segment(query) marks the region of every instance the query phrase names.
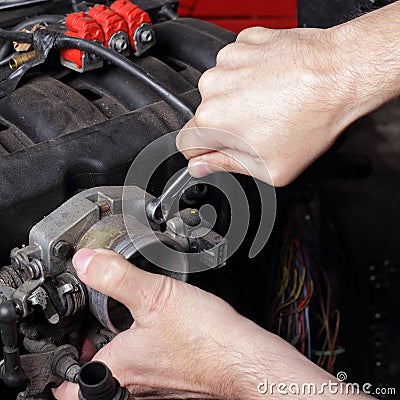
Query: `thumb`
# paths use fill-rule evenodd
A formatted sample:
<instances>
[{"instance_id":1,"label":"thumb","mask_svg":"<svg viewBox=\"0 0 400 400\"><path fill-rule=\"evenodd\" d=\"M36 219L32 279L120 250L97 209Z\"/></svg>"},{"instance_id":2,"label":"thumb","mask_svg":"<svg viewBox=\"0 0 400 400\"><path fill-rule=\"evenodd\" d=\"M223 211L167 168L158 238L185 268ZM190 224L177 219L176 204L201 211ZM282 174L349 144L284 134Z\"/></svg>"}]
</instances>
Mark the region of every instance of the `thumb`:
<instances>
[{"instance_id":1,"label":"thumb","mask_svg":"<svg viewBox=\"0 0 400 400\"><path fill-rule=\"evenodd\" d=\"M169 278L159 275L149 273L139 269L119 255L111 251L102 249L82 249L76 253L73 259L73 264L81 280L90 287L124 304L131 312L136 320L140 314L146 314L157 309L157 305L161 304L169 282Z\"/></svg>"},{"instance_id":2,"label":"thumb","mask_svg":"<svg viewBox=\"0 0 400 400\"><path fill-rule=\"evenodd\" d=\"M261 159L257 158L250 154L241 152L237 150L227 149L212 152L193 158L189 161L189 171L192 176L196 178L201 178L212 173L221 172L228 172L248 175L268 183L272 183L272 180L268 169Z\"/></svg>"}]
</instances>

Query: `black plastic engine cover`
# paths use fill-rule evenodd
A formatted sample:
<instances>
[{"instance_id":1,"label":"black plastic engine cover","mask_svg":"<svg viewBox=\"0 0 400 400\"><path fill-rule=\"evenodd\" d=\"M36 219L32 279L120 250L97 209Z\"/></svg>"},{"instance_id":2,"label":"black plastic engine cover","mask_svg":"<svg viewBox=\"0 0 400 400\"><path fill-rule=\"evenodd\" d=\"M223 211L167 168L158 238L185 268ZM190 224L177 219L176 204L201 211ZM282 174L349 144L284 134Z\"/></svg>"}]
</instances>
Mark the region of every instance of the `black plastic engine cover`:
<instances>
[{"instance_id":1,"label":"black plastic engine cover","mask_svg":"<svg viewBox=\"0 0 400 400\"><path fill-rule=\"evenodd\" d=\"M83 74L46 66L44 70L31 73L14 93L0 100L0 218L2 228L0 234L0 262L6 262L11 248L27 242L27 234L32 226L78 191L94 186L123 184L127 170L139 151L156 138L181 128L186 121L151 90L123 71L112 66ZM196 86L202 71L214 66L217 52L224 46L235 39L234 34L202 21L190 19L179 19L155 25L158 43L149 55L137 60L138 64L175 93L181 96L195 109L201 99ZM171 169L176 169L183 163L183 159L178 157L171 163ZM154 195L162 189L163 182L161 178L153 188ZM164 170L166 179L172 171Z\"/></svg>"}]
</instances>

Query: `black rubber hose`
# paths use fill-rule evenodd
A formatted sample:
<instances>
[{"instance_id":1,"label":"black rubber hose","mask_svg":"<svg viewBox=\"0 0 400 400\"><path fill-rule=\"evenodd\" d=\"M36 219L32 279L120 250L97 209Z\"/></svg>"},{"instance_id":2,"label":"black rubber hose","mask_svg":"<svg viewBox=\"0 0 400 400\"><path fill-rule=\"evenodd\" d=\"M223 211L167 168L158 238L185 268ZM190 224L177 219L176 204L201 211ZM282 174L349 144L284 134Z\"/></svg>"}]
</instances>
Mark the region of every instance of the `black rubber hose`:
<instances>
[{"instance_id":1,"label":"black rubber hose","mask_svg":"<svg viewBox=\"0 0 400 400\"><path fill-rule=\"evenodd\" d=\"M55 45L59 48L75 48L98 56L123 69L148 86L156 93L167 103L186 118L185 119L190 120L194 115L193 110L183 101L158 81L152 75L141 69L141 68L125 57L101 45L94 42L85 40L62 35L56 39Z\"/></svg>"},{"instance_id":2,"label":"black rubber hose","mask_svg":"<svg viewBox=\"0 0 400 400\"><path fill-rule=\"evenodd\" d=\"M64 15L59 15L52 14L48 15L41 15L33 17L32 17L21 22L17 25L12 28L12 31L20 31L20 30L28 28L36 24L44 23L45 24L56 24L60 23L64 21L65 17Z\"/></svg>"},{"instance_id":3,"label":"black rubber hose","mask_svg":"<svg viewBox=\"0 0 400 400\"><path fill-rule=\"evenodd\" d=\"M15 304L11 301L7 301L0 304L0 328L3 353L3 374L2 379L7 386L14 388L18 388L24 385L26 377L21 364L18 342L17 324L18 318Z\"/></svg>"},{"instance_id":4,"label":"black rubber hose","mask_svg":"<svg viewBox=\"0 0 400 400\"><path fill-rule=\"evenodd\" d=\"M0 28L0 38L6 39L12 41L20 42L25 43L32 43L33 41L33 35L29 33L21 32L17 32L6 30Z\"/></svg>"},{"instance_id":5,"label":"black rubber hose","mask_svg":"<svg viewBox=\"0 0 400 400\"><path fill-rule=\"evenodd\" d=\"M11 29L10 32L17 32L28 28L33 26L38 23L55 24L62 22L66 17L62 15L41 15L39 16L32 17L23 21ZM2 59L9 55L13 50L12 43L7 41L0 46L0 59Z\"/></svg>"},{"instance_id":6,"label":"black rubber hose","mask_svg":"<svg viewBox=\"0 0 400 400\"><path fill-rule=\"evenodd\" d=\"M79 400L124 400L129 399L130 395L127 389L121 387L118 381L113 377L111 372L107 366L101 362L95 361L91 361L82 366L78 377L79 391Z\"/></svg>"},{"instance_id":7,"label":"black rubber hose","mask_svg":"<svg viewBox=\"0 0 400 400\"><path fill-rule=\"evenodd\" d=\"M3 41L5 42L0 45L0 59L3 59L9 55L13 50L13 43L10 41Z\"/></svg>"}]
</instances>

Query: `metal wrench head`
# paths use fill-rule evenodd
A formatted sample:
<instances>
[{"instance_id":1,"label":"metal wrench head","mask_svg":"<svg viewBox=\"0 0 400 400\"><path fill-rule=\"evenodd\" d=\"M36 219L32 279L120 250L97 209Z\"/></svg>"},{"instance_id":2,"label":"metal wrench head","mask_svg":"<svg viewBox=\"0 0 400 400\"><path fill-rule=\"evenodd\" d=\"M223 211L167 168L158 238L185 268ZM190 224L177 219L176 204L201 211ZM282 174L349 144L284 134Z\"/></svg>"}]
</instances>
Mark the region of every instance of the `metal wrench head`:
<instances>
[{"instance_id":1,"label":"metal wrench head","mask_svg":"<svg viewBox=\"0 0 400 400\"><path fill-rule=\"evenodd\" d=\"M174 203L180 196L188 186L189 183L194 180L190 174L187 166L179 175L175 181L165 189L159 197L154 199L147 204L146 208L146 212L147 216L150 221L160 225L165 222L169 214Z\"/></svg>"}]
</instances>

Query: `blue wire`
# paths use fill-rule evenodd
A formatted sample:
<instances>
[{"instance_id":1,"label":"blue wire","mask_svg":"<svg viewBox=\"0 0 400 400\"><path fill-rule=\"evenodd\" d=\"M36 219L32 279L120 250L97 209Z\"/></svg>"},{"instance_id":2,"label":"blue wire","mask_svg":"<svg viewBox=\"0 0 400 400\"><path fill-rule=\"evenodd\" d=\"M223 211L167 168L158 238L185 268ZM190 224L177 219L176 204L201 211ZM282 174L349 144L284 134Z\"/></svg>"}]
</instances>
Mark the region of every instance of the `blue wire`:
<instances>
[{"instance_id":1,"label":"blue wire","mask_svg":"<svg viewBox=\"0 0 400 400\"><path fill-rule=\"evenodd\" d=\"M306 307L304 311L305 318L305 322L307 333L307 338L308 344L307 355L310 360L312 356L311 353L311 333L310 326L309 311L309 307Z\"/></svg>"}]
</instances>

